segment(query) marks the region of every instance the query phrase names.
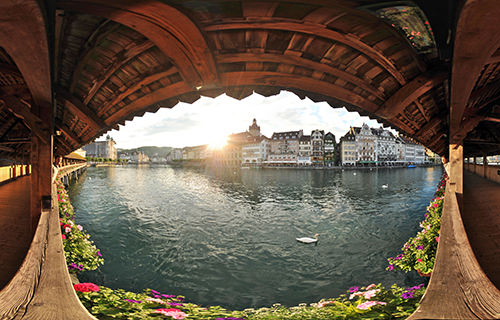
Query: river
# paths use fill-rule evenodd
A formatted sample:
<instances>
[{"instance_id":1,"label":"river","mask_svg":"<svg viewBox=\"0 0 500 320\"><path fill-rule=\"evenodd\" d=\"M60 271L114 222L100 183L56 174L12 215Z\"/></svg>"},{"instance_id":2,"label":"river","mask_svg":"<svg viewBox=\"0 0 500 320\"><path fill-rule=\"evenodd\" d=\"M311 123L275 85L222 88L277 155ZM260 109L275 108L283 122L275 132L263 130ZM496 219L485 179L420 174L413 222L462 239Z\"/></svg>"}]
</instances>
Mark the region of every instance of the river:
<instances>
[{"instance_id":1,"label":"river","mask_svg":"<svg viewBox=\"0 0 500 320\"><path fill-rule=\"evenodd\" d=\"M414 285L424 282L417 274L385 270L388 257L395 255L409 237L414 235L442 174L441 167L405 169L351 170L308 170L280 169L244 170L237 172L217 173L163 166L91 167L70 189L70 197L77 213L76 221L91 234L91 238L102 251L106 263L97 271L83 273L80 280L135 291L150 288L169 294L185 295L189 301L204 305L219 305L236 309L265 306L278 302L289 306L337 296L353 285L367 285L371 283ZM320 233L318 245L306 245L296 242L295 237L312 236Z\"/></svg>"}]
</instances>

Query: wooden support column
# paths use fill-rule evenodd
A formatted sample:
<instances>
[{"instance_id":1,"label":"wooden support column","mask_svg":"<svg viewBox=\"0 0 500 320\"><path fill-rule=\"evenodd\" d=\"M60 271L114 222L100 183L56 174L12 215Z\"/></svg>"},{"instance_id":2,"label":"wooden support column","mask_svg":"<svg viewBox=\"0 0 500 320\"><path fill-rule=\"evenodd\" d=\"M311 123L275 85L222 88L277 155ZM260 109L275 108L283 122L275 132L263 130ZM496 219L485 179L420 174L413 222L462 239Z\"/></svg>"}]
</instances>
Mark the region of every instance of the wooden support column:
<instances>
[{"instance_id":1,"label":"wooden support column","mask_svg":"<svg viewBox=\"0 0 500 320\"><path fill-rule=\"evenodd\" d=\"M46 138L49 142L48 144L44 142L38 137L33 134L31 146L31 231L35 232L42 209L50 209L52 205L51 197L52 189L52 155L53 143L52 136L48 135Z\"/></svg>"},{"instance_id":2,"label":"wooden support column","mask_svg":"<svg viewBox=\"0 0 500 320\"><path fill-rule=\"evenodd\" d=\"M450 144L449 149L450 168L449 172L450 178L450 186L454 192L460 195L463 193L463 144L461 140L460 142L452 143Z\"/></svg>"},{"instance_id":3,"label":"wooden support column","mask_svg":"<svg viewBox=\"0 0 500 320\"><path fill-rule=\"evenodd\" d=\"M487 178L487 171L488 163L487 156L484 152L483 154L483 177L486 178Z\"/></svg>"}]
</instances>

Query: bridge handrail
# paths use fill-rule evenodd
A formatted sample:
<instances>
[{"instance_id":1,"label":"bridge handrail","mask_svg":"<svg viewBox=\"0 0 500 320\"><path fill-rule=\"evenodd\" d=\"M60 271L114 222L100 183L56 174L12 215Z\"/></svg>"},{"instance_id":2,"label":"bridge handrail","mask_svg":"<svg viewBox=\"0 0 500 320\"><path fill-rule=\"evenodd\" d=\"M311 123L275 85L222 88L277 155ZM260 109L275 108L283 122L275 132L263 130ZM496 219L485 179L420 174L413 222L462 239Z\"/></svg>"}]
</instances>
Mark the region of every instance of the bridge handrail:
<instances>
[{"instance_id":1,"label":"bridge handrail","mask_svg":"<svg viewBox=\"0 0 500 320\"><path fill-rule=\"evenodd\" d=\"M75 319L96 320L83 306L79 300L73 288L65 260L59 222L59 217L55 185L53 185L52 195L54 204L52 210L43 210L33 239L27 254L21 266L16 274L0 293L0 319Z\"/></svg>"},{"instance_id":2,"label":"bridge handrail","mask_svg":"<svg viewBox=\"0 0 500 320\"><path fill-rule=\"evenodd\" d=\"M471 246L462 220L459 203L459 196L453 191L448 181L445 196L441 221L441 228L434 270L427 289L416 311L408 319L412 320L417 319L500 319L500 292L485 274L476 258Z\"/></svg>"}]
</instances>

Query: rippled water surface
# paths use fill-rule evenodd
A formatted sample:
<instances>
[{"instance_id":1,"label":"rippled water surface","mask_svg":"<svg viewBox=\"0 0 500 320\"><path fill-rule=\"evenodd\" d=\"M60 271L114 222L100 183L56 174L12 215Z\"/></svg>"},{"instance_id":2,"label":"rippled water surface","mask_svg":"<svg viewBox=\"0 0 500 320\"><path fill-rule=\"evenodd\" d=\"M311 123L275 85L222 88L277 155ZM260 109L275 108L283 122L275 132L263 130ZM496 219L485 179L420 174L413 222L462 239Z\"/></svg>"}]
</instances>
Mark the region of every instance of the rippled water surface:
<instances>
[{"instance_id":1,"label":"rippled water surface","mask_svg":"<svg viewBox=\"0 0 500 320\"><path fill-rule=\"evenodd\" d=\"M89 168L80 181L71 187L70 196L78 213L76 221L85 227L103 253L105 264L99 271L85 273L81 279L112 287L138 291L144 288L153 288L165 293L186 295L190 301L205 305L219 304L231 308L259 307L278 302L287 305L315 302L322 298L337 296L353 285L376 283L410 285L421 283L422 279L414 274L385 271L387 257L396 254L406 240L415 233L442 174L441 168L394 169L343 171L299 170L244 170L240 173L217 174L193 170L143 166L119 167ZM295 237L310 236L320 233L318 246L301 244L295 241Z\"/></svg>"}]
</instances>

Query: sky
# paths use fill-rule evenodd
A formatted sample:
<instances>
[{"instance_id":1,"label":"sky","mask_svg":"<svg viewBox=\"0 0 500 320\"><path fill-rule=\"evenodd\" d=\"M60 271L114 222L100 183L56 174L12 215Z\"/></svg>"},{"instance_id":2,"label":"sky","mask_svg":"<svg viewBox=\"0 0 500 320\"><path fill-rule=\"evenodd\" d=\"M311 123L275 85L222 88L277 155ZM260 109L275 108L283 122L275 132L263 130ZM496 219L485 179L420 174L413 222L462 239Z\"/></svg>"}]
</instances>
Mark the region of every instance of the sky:
<instances>
[{"instance_id":1,"label":"sky","mask_svg":"<svg viewBox=\"0 0 500 320\"><path fill-rule=\"evenodd\" d=\"M215 98L203 97L192 104L180 103L171 109L163 108L154 113L147 113L141 117L137 117L121 126L119 131L113 130L107 133L115 140L117 148L128 149L144 146L161 146L180 147L207 144L215 146L221 146L228 134L246 131L255 117L261 129L261 133L269 137L275 132L303 130L305 135L309 135L313 129L318 129L332 132L336 137L337 141L349 130L350 126L360 126L365 122L371 127L381 127L380 123L367 117L362 117L356 112L349 112L344 108L333 108L325 102L316 103L307 98L303 100L291 92L283 91L277 96L265 97L255 93L240 101L224 95ZM98 140L105 139L105 135Z\"/></svg>"}]
</instances>

